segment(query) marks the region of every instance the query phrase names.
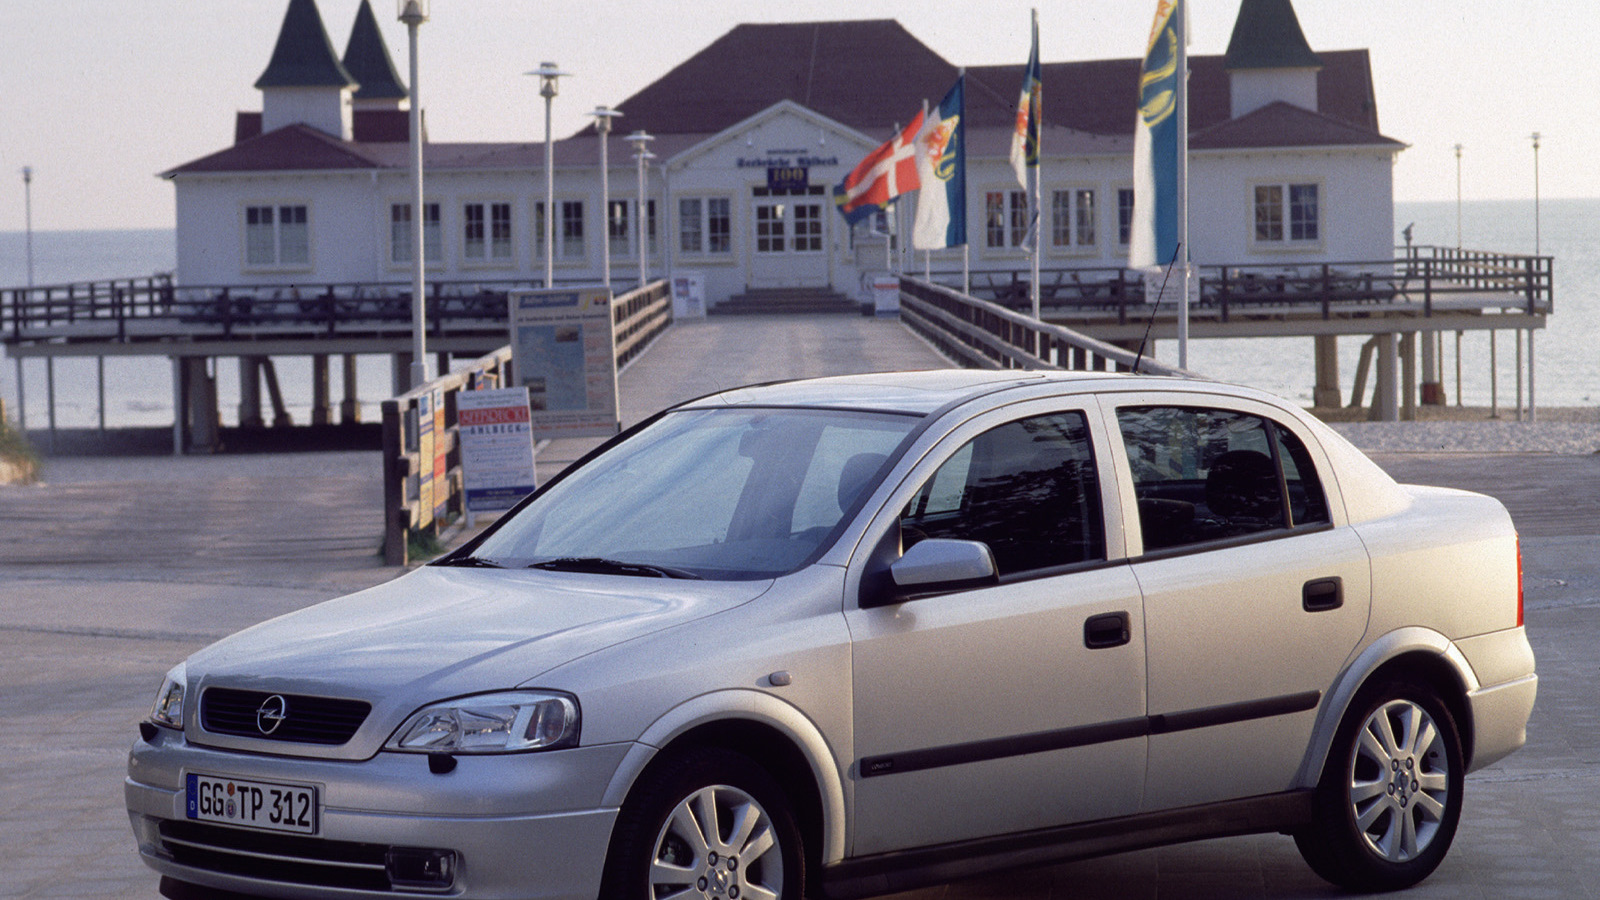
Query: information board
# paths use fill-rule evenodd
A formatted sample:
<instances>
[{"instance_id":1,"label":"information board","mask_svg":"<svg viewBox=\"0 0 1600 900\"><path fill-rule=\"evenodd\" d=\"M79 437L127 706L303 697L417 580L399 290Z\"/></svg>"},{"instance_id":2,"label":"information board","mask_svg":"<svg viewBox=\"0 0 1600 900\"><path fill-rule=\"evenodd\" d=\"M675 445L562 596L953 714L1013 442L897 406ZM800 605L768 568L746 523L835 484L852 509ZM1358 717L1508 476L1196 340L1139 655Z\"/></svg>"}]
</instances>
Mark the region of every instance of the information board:
<instances>
[{"instance_id":1,"label":"information board","mask_svg":"<svg viewBox=\"0 0 1600 900\"><path fill-rule=\"evenodd\" d=\"M509 509L536 487L534 447L527 389L515 388L464 391L457 394L458 427L467 509L477 512Z\"/></svg>"},{"instance_id":2,"label":"information board","mask_svg":"<svg viewBox=\"0 0 1600 900\"><path fill-rule=\"evenodd\" d=\"M511 344L516 383L527 389L533 432L540 439L616 434L619 429L614 326L610 294L605 288L511 291L508 297Z\"/></svg>"}]
</instances>

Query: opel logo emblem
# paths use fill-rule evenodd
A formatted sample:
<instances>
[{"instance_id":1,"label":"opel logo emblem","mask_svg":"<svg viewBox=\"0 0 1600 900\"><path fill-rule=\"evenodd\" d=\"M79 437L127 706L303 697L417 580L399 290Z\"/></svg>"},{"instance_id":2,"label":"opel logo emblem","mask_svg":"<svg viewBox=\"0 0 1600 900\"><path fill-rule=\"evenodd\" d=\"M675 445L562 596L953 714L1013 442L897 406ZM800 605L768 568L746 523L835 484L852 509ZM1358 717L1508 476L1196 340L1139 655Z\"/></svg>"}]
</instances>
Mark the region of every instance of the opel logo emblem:
<instances>
[{"instance_id":1,"label":"opel logo emblem","mask_svg":"<svg viewBox=\"0 0 1600 900\"><path fill-rule=\"evenodd\" d=\"M264 701L257 711L256 716L256 723L259 731L264 735L272 735L287 718L287 701L280 695L272 695Z\"/></svg>"}]
</instances>

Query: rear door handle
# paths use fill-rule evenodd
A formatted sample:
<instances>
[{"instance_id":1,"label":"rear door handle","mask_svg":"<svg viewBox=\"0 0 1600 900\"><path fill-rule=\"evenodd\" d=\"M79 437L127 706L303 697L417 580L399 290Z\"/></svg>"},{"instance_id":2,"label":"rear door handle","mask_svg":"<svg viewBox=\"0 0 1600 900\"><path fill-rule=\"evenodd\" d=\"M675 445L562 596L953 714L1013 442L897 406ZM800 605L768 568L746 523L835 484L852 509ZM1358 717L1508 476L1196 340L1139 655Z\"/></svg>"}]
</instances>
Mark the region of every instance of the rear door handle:
<instances>
[{"instance_id":1,"label":"rear door handle","mask_svg":"<svg viewBox=\"0 0 1600 900\"><path fill-rule=\"evenodd\" d=\"M1131 637L1129 613L1120 611L1092 616L1086 620L1084 626L1084 643L1088 649L1098 649L1109 648L1129 644Z\"/></svg>"},{"instance_id":2,"label":"rear door handle","mask_svg":"<svg viewBox=\"0 0 1600 900\"><path fill-rule=\"evenodd\" d=\"M1303 587L1302 598L1303 609L1308 612L1326 611L1340 608L1343 604L1342 580L1339 576L1308 581Z\"/></svg>"}]
</instances>

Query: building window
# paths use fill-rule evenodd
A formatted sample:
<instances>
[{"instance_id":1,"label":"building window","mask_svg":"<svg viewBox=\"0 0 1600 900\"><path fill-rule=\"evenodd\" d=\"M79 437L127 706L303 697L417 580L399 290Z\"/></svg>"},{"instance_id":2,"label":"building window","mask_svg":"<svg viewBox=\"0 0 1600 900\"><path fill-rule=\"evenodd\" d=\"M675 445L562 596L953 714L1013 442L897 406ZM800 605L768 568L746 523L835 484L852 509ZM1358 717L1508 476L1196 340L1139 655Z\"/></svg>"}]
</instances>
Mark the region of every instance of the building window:
<instances>
[{"instance_id":1,"label":"building window","mask_svg":"<svg viewBox=\"0 0 1600 900\"><path fill-rule=\"evenodd\" d=\"M731 202L729 198L708 198L706 202L707 214L707 250L712 253L731 253L732 220L731 213Z\"/></svg>"},{"instance_id":2,"label":"building window","mask_svg":"<svg viewBox=\"0 0 1600 900\"><path fill-rule=\"evenodd\" d=\"M809 204L802 203L794 205L794 226L793 249L798 252L820 252L823 248L823 233L822 206L818 204Z\"/></svg>"},{"instance_id":3,"label":"building window","mask_svg":"<svg viewBox=\"0 0 1600 900\"><path fill-rule=\"evenodd\" d=\"M684 198L679 200L679 223L680 253L697 254L705 251L704 201L700 198Z\"/></svg>"},{"instance_id":4,"label":"building window","mask_svg":"<svg viewBox=\"0 0 1600 900\"><path fill-rule=\"evenodd\" d=\"M1317 184L1257 185L1254 190L1255 241L1260 242L1314 242L1320 240L1320 219L1319 190Z\"/></svg>"},{"instance_id":5,"label":"building window","mask_svg":"<svg viewBox=\"0 0 1600 900\"><path fill-rule=\"evenodd\" d=\"M695 198L680 198L679 205L679 251L686 254L725 254L731 252L732 221L731 216L731 201L724 197Z\"/></svg>"},{"instance_id":6,"label":"building window","mask_svg":"<svg viewBox=\"0 0 1600 900\"><path fill-rule=\"evenodd\" d=\"M634 212L638 203L628 200L610 200L608 208L608 238L613 258L634 256ZM656 202L652 199L646 202L646 214L644 222L648 251L651 256L657 255L656 226Z\"/></svg>"},{"instance_id":7,"label":"building window","mask_svg":"<svg viewBox=\"0 0 1600 900\"><path fill-rule=\"evenodd\" d=\"M390 227L391 237L390 258L392 263L406 263L412 261L412 226L411 205L407 203L391 204ZM442 261L441 209L439 203L425 203L423 224L425 251L425 259L429 264Z\"/></svg>"},{"instance_id":8,"label":"building window","mask_svg":"<svg viewBox=\"0 0 1600 900\"><path fill-rule=\"evenodd\" d=\"M246 206L246 262L250 266L309 265L308 208L302 205Z\"/></svg>"},{"instance_id":9,"label":"building window","mask_svg":"<svg viewBox=\"0 0 1600 900\"><path fill-rule=\"evenodd\" d=\"M1095 190L1090 189L1052 191L1051 246L1056 248L1081 247L1094 247L1096 240Z\"/></svg>"},{"instance_id":10,"label":"building window","mask_svg":"<svg viewBox=\"0 0 1600 900\"><path fill-rule=\"evenodd\" d=\"M1134 206L1134 191L1129 188L1122 188L1117 191L1118 244L1124 247L1130 245Z\"/></svg>"},{"instance_id":11,"label":"building window","mask_svg":"<svg viewBox=\"0 0 1600 900\"><path fill-rule=\"evenodd\" d=\"M509 203L470 203L463 206L463 257L473 260L484 260L488 259L509 260L512 254L511 231L511 208Z\"/></svg>"},{"instance_id":12,"label":"building window","mask_svg":"<svg viewBox=\"0 0 1600 900\"><path fill-rule=\"evenodd\" d=\"M585 256L584 239L584 214L582 201L563 201L560 206L561 212L559 231L558 255L565 259L581 259Z\"/></svg>"},{"instance_id":13,"label":"building window","mask_svg":"<svg viewBox=\"0 0 1600 900\"><path fill-rule=\"evenodd\" d=\"M1019 248L1024 246L1029 231L1029 211L1026 192L1018 191L992 191L985 194L986 244L987 248Z\"/></svg>"}]
</instances>

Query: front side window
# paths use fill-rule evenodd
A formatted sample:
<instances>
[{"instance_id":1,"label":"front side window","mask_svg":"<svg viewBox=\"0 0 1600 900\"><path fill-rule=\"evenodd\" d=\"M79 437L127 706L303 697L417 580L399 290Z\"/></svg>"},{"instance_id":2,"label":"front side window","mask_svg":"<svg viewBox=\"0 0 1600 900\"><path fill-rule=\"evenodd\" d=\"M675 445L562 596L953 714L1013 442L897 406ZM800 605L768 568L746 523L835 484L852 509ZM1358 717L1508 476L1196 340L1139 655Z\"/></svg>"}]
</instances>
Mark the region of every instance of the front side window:
<instances>
[{"instance_id":1,"label":"front side window","mask_svg":"<svg viewBox=\"0 0 1600 900\"><path fill-rule=\"evenodd\" d=\"M1318 476L1304 445L1293 433L1269 419L1230 410L1157 406L1120 408L1117 415L1133 478L1145 551L1149 551L1266 532L1283 532L1329 522L1328 511Z\"/></svg>"},{"instance_id":2,"label":"front side window","mask_svg":"<svg viewBox=\"0 0 1600 900\"><path fill-rule=\"evenodd\" d=\"M252 266L308 265L310 261L309 244L308 211L304 205L246 206L245 222L246 263Z\"/></svg>"},{"instance_id":3,"label":"front side window","mask_svg":"<svg viewBox=\"0 0 1600 900\"><path fill-rule=\"evenodd\" d=\"M1096 465L1083 415L1075 411L1023 419L991 429L958 450L933 475L907 507L900 520L904 547L929 537L981 541L990 547L1001 577L1105 558L1104 534Z\"/></svg>"}]
</instances>

